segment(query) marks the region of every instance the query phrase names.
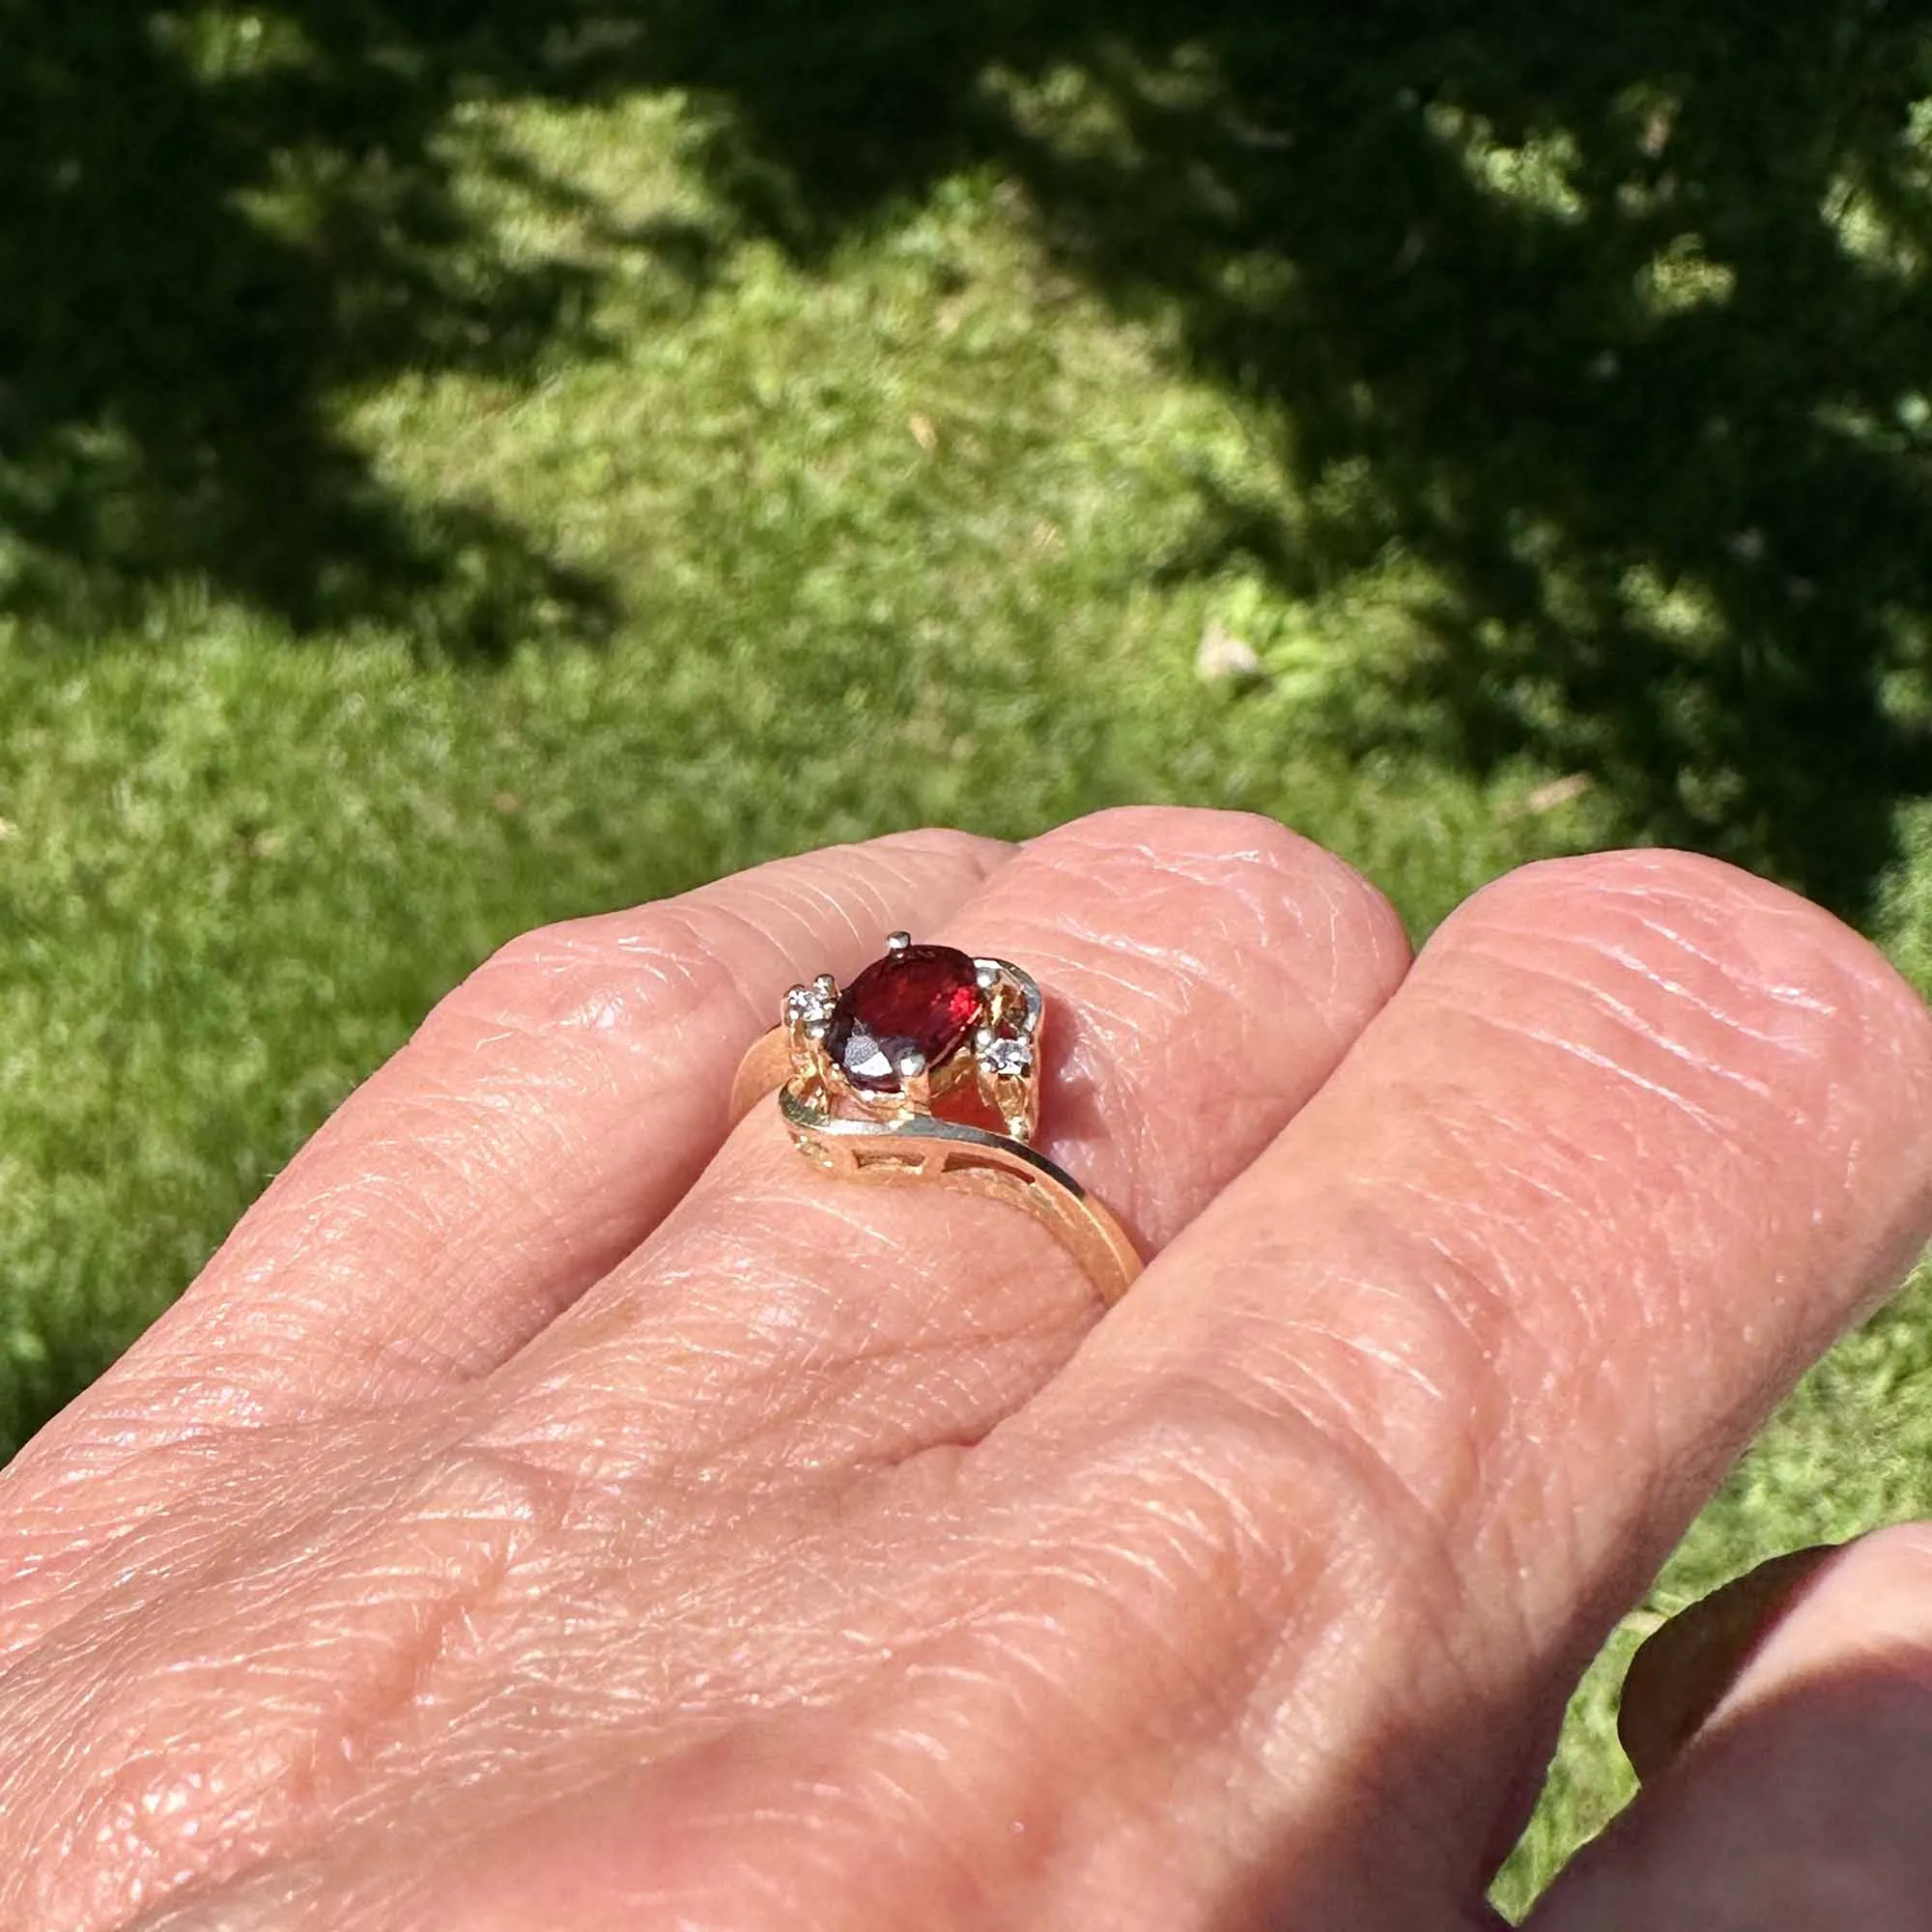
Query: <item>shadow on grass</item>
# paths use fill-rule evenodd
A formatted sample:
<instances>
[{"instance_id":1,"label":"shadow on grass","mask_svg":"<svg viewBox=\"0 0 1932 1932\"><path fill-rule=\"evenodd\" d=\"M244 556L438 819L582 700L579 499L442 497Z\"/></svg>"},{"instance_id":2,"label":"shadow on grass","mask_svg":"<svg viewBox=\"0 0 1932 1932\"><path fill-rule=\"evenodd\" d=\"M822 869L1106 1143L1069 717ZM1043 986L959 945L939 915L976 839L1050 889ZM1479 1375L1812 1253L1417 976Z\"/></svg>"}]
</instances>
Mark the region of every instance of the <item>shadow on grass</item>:
<instances>
[{"instance_id":1,"label":"shadow on grass","mask_svg":"<svg viewBox=\"0 0 1932 1932\"><path fill-rule=\"evenodd\" d=\"M1449 11L1408 0L1349 11L1293 0L1014 0L979 7L749 0L724 14L696 1L287 0L272 9L55 8L0 0L0 607L43 612L64 626L195 574L310 628L368 615L405 618L467 650L496 650L547 604L594 620L604 593L562 577L528 537L474 509L400 500L330 426L332 398L408 368L519 368L580 326L588 290L562 265L515 266L452 195L449 134L466 100L678 86L709 116L706 165L744 223L807 258L957 168L988 166L1020 183L1060 261L1121 306L1171 318L1196 368L1265 407L1301 485L1307 514L1205 497L1201 541L1178 567L1213 570L1236 558L1305 592L1392 554L1417 562L1414 639L1377 730L1416 733L1479 770L1527 750L1595 780L1630 835L1701 845L1773 872L1856 916L1890 855L1892 805L1932 784L1924 697L1932 418L1931 193L1913 103L1932 87L1927 9L1874 0L1591 9L1512 0Z\"/></svg>"},{"instance_id":2,"label":"shadow on grass","mask_svg":"<svg viewBox=\"0 0 1932 1932\"><path fill-rule=\"evenodd\" d=\"M519 267L456 199L449 135L462 99L520 71L516 47L467 57L462 10L345 5L288 9L48 5L0 0L0 607L56 644L135 617L157 591L201 582L307 631L363 620L403 623L428 646L457 656L493 655L523 635L600 630L611 614L604 588L558 566L525 533L474 504L412 500L386 485L335 424L345 397L408 370L526 371L537 350L581 327L583 280L556 263Z\"/></svg>"},{"instance_id":3,"label":"shadow on grass","mask_svg":"<svg viewBox=\"0 0 1932 1932\"><path fill-rule=\"evenodd\" d=\"M1932 606L1931 173L1920 97L1932 92L1932 17L1924 7L1854 0L1769 10L1738 0L1690 12L1653 0L1607 12L1524 0L1452 10L1143 1L958 11L763 1L716 37L692 9L660 71L712 89L724 106L715 170L750 212L808 252L871 208L980 160L1022 182L1061 261L1126 307L1175 318L1197 369L1272 409L1309 513L1290 526L1276 503L1209 502L1193 567L1241 560L1306 593L1394 552L1424 566L1412 651L1378 717L1483 771L1527 750L1597 781L1629 836L1692 844L1759 867L1857 917L1892 852L1893 805L1932 787L1927 617Z\"/></svg>"}]
</instances>

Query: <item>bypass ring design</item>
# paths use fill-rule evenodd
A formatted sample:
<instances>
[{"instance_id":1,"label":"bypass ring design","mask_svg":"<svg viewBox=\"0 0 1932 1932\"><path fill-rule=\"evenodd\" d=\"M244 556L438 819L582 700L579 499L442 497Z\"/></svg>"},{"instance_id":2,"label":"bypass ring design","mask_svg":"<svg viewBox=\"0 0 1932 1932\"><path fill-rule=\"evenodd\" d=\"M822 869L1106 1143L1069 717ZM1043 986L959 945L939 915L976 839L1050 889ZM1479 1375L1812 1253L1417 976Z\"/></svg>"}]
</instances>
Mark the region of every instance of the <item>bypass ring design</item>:
<instances>
[{"instance_id":1,"label":"bypass ring design","mask_svg":"<svg viewBox=\"0 0 1932 1932\"><path fill-rule=\"evenodd\" d=\"M1037 983L1016 964L935 945L915 945L904 932L890 935L887 952L841 990L829 973L785 994L781 1022L748 1050L733 1084L732 1119L740 1119L777 1087L780 1114L800 1151L836 1176L870 1182L935 1183L1005 1201L1032 1214L1072 1253L1107 1306L1118 1300L1141 1270L1141 1257L1111 1212L1072 1177L1032 1145L1038 1127L1040 1045L1046 1009Z\"/></svg>"}]
</instances>

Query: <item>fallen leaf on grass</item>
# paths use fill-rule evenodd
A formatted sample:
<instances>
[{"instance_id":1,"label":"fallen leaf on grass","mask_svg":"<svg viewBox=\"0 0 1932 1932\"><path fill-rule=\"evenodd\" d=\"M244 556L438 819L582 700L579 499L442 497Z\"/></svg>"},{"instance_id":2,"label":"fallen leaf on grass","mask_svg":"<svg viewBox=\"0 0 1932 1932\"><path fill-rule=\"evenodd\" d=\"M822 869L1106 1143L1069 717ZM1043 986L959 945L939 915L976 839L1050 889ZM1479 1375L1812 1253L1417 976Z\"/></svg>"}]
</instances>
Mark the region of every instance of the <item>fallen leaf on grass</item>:
<instances>
[{"instance_id":1,"label":"fallen leaf on grass","mask_svg":"<svg viewBox=\"0 0 1932 1932\"><path fill-rule=\"evenodd\" d=\"M1523 798L1521 809L1527 813L1541 815L1556 810L1584 797L1594 788L1594 781L1588 774L1575 773L1547 782L1536 787Z\"/></svg>"},{"instance_id":2,"label":"fallen leaf on grass","mask_svg":"<svg viewBox=\"0 0 1932 1932\"><path fill-rule=\"evenodd\" d=\"M1218 619L1212 619L1206 628L1197 653L1195 669L1202 682L1216 684L1255 681L1266 677L1265 667L1254 647L1244 639L1228 632Z\"/></svg>"}]
</instances>

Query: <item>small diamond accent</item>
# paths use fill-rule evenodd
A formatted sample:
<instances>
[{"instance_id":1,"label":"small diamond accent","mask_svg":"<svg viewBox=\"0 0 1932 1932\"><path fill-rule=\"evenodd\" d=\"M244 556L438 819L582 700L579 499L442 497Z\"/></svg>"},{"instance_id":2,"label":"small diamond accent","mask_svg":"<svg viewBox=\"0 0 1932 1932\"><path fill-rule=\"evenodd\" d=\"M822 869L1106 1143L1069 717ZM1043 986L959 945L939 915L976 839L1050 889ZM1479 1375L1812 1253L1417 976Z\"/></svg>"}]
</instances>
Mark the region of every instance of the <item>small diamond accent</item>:
<instances>
[{"instance_id":1,"label":"small diamond accent","mask_svg":"<svg viewBox=\"0 0 1932 1932\"><path fill-rule=\"evenodd\" d=\"M834 1005L812 987L794 987L786 994L785 1007L786 1018L806 1026L830 1021Z\"/></svg>"},{"instance_id":2,"label":"small diamond accent","mask_svg":"<svg viewBox=\"0 0 1932 1932\"><path fill-rule=\"evenodd\" d=\"M989 1042L980 1052L981 1062L995 1074L1009 1077L1022 1077L1031 1070L1033 1060L1031 1044L1021 1037L1000 1037Z\"/></svg>"}]
</instances>

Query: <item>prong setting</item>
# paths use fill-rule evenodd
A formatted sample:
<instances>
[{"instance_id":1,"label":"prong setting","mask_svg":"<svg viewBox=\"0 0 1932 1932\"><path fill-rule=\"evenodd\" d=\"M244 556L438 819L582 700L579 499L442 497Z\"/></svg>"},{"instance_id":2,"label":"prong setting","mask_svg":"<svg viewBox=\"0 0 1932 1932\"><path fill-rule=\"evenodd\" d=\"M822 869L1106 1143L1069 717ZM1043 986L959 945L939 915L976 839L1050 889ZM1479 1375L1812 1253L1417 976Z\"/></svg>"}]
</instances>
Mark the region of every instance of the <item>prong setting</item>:
<instances>
[{"instance_id":1,"label":"prong setting","mask_svg":"<svg viewBox=\"0 0 1932 1932\"><path fill-rule=\"evenodd\" d=\"M829 1024L837 995L836 981L828 985L821 982L810 986L794 985L786 994L783 1008L785 1022L803 1027Z\"/></svg>"},{"instance_id":2,"label":"prong setting","mask_svg":"<svg viewBox=\"0 0 1932 1932\"><path fill-rule=\"evenodd\" d=\"M1101 1204L1033 1143L1037 1133L1043 1004L1037 982L1011 962L970 957L952 948L913 944L895 934L885 957L870 964L842 991L830 974L789 989L782 1006L782 1024L748 1050L733 1086L733 1118L766 1094L785 1059L791 1065L777 1096L780 1118L797 1148L830 1175L863 1181L936 1183L1009 1202L1036 1218L1068 1248L1109 1306L1122 1294L1142 1267L1132 1240ZM936 1112L933 1099L969 1086L968 1107Z\"/></svg>"},{"instance_id":3,"label":"prong setting","mask_svg":"<svg viewBox=\"0 0 1932 1932\"><path fill-rule=\"evenodd\" d=\"M903 1111L915 1115L930 1115L932 1111L932 1072L924 1055L916 1051L900 1055L895 1064L903 1097Z\"/></svg>"},{"instance_id":4,"label":"prong setting","mask_svg":"<svg viewBox=\"0 0 1932 1932\"><path fill-rule=\"evenodd\" d=\"M886 953L842 990L830 973L789 989L782 1009L791 1049L794 1092L834 1113L891 1123L933 1114L935 1097L968 1085L1013 1140L1031 1142L1038 1117L1037 1040L1043 1010L1039 990L1029 975L997 957L971 958L950 948L914 944L908 933L889 935Z\"/></svg>"},{"instance_id":5,"label":"prong setting","mask_svg":"<svg viewBox=\"0 0 1932 1932\"><path fill-rule=\"evenodd\" d=\"M1043 1020L1043 1003L1037 984L1016 967L995 958L976 961L976 971L987 1001L987 1021L975 1034L974 1052L978 1091L984 1105L1002 1119L1009 1138L1030 1144L1037 1129L1039 1103L1037 1043Z\"/></svg>"}]
</instances>

